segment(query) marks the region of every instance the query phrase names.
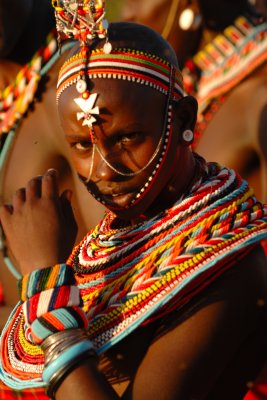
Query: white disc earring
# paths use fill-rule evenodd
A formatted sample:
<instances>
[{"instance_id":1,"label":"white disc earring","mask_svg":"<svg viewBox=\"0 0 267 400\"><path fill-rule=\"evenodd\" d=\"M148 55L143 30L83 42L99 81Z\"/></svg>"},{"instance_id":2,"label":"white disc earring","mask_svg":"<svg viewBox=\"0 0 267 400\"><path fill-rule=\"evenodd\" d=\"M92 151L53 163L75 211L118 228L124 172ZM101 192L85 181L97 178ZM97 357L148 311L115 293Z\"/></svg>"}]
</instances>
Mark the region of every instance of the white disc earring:
<instances>
[{"instance_id":1,"label":"white disc earring","mask_svg":"<svg viewBox=\"0 0 267 400\"><path fill-rule=\"evenodd\" d=\"M185 31L194 30L192 31L197 30L200 26L202 22L202 19L201 14L195 12L194 8L193 7L189 7L182 11L182 12L179 17L178 23L181 29Z\"/></svg>"},{"instance_id":2,"label":"white disc earring","mask_svg":"<svg viewBox=\"0 0 267 400\"><path fill-rule=\"evenodd\" d=\"M194 136L193 132L190 130L188 129L184 131L182 135L184 141L189 143L190 142L193 140Z\"/></svg>"}]
</instances>

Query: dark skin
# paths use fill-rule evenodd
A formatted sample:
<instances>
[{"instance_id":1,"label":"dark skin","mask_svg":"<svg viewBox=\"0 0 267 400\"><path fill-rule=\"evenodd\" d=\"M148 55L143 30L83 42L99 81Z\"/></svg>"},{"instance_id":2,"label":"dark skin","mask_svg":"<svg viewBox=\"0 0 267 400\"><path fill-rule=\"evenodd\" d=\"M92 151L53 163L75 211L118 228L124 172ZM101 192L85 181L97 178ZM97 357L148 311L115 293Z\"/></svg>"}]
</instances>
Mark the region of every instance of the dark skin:
<instances>
[{"instance_id":1,"label":"dark skin","mask_svg":"<svg viewBox=\"0 0 267 400\"><path fill-rule=\"evenodd\" d=\"M175 400L180 399L229 398L230 389L241 395L246 392L246 383L254 379L262 364L260 356L253 362L244 362L244 356L250 357L265 340L253 338L263 332L266 314L267 284L266 258L257 246L252 252L236 262L236 266L223 275L181 310L174 313L169 321L153 323L137 330L105 354L113 369L114 374L122 374L128 387L124 393L124 385L109 385L103 364L91 359L76 368L62 383L56 394L57 399L72 399L74 392L77 399L154 399ZM71 210L69 191L60 194L57 182L57 174L51 169L41 179L33 178L26 187L15 192L12 204L1 208L0 213L1 221L23 274L28 273L35 269L63 261L73 245L76 232L76 224ZM165 110L166 97L144 86L113 80L95 80L91 93L99 94L96 103L101 109L95 128L96 144L107 159L122 170L138 171L152 155L162 133L163 117ZM134 177L121 177L108 167L98 155L94 159L91 181L97 195L110 202L122 206L117 212L118 217L130 223L139 222L140 214L151 215L166 208L188 189L194 178L195 165L189 144L183 141L182 132L186 129L193 129L197 113L196 101L191 97L185 97L174 105L173 128L170 151L162 168L162 179L158 179L145 198L127 211L123 207L144 184L155 166L156 160L146 170ZM59 111L66 138L71 147L72 158L77 172L87 178L92 160L92 147L87 128L82 126L75 115L79 109L73 100L77 95L75 88L71 87L64 91L60 98ZM235 370L234 386L222 384L224 379L229 380ZM159 334L162 323L168 329ZM29 242L33 251L26 251ZM41 230L37 223L43 221ZM170 184L176 189L170 191ZM24 231L27 225L27 237Z\"/></svg>"},{"instance_id":2,"label":"dark skin","mask_svg":"<svg viewBox=\"0 0 267 400\"><path fill-rule=\"evenodd\" d=\"M220 163L236 170L247 180L254 189L257 197L264 202L267 198L267 144L266 135L262 135L266 130L267 81L266 77L267 67L265 62L244 80L233 88L224 103L220 105L219 110L214 114L197 146L196 151L206 159L211 161L215 159ZM193 1L195 12L202 14L202 25L196 30L183 31L179 26L178 21L182 12L188 5L188 0L180 0L177 4L176 11L166 38L172 45L177 55L180 65L183 66L186 59L191 58L196 52L200 50L226 27L234 22L236 17L248 11L248 3L244 0L234 1L222 0L215 2L211 0L197 0ZM125 0L123 3L122 16L125 20L146 24L162 34L165 30L168 14L176 0L159 0L155 2L151 0ZM266 1L259 0L255 2L257 12L265 18L266 14Z\"/></svg>"}]
</instances>

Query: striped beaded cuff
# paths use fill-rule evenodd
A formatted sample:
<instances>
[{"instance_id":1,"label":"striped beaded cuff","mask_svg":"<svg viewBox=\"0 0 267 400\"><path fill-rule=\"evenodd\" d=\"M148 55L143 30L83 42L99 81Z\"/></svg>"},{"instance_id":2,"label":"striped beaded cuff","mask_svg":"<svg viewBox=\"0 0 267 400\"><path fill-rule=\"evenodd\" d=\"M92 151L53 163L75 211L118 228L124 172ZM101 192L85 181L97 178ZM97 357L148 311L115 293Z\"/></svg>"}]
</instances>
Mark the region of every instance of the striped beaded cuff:
<instances>
[{"instance_id":1,"label":"striped beaded cuff","mask_svg":"<svg viewBox=\"0 0 267 400\"><path fill-rule=\"evenodd\" d=\"M79 287L72 285L68 286L57 287L53 289L49 289L42 292L34 295L29 299L23 303L23 310L26 324L31 325L34 320L49 312L59 308L75 306L82 306L82 301L80 296Z\"/></svg>"},{"instance_id":2,"label":"striped beaded cuff","mask_svg":"<svg viewBox=\"0 0 267 400\"><path fill-rule=\"evenodd\" d=\"M55 266L44 268L45 269L36 270L27 275L23 276L19 283L20 296L22 301L26 301L27 300L38 293L42 292L49 289L53 289L57 287L71 285L75 285L75 280L72 268L66 264L56 264Z\"/></svg>"},{"instance_id":3,"label":"striped beaded cuff","mask_svg":"<svg viewBox=\"0 0 267 400\"><path fill-rule=\"evenodd\" d=\"M66 307L53 310L44 314L40 317L34 320L30 326L31 336L32 341L37 345L41 345L45 339L47 339L51 335L61 331L64 331L70 329L79 328L87 330L88 328L88 321L86 315L82 309L82 308L75 306L70 307Z\"/></svg>"}]
</instances>

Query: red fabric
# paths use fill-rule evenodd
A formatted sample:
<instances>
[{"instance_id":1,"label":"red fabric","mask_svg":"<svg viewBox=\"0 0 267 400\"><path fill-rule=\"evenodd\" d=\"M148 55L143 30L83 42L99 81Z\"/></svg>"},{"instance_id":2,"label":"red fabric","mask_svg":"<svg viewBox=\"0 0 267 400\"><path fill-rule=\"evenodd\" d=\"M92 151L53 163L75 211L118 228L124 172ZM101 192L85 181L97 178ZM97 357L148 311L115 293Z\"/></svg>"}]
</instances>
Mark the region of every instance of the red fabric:
<instances>
[{"instance_id":1,"label":"red fabric","mask_svg":"<svg viewBox=\"0 0 267 400\"><path fill-rule=\"evenodd\" d=\"M266 400L267 398L267 362L266 364L259 376L254 383L252 388L251 389L246 395L243 400Z\"/></svg>"},{"instance_id":2,"label":"red fabric","mask_svg":"<svg viewBox=\"0 0 267 400\"><path fill-rule=\"evenodd\" d=\"M267 256L267 240L265 240L261 242L262 244L262 246Z\"/></svg>"},{"instance_id":3,"label":"red fabric","mask_svg":"<svg viewBox=\"0 0 267 400\"><path fill-rule=\"evenodd\" d=\"M1 282L0 283L0 306L4 304L4 297L3 288Z\"/></svg>"},{"instance_id":4,"label":"red fabric","mask_svg":"<svg viewBox=\"0 0 267 400\"><path fill-rule=\"evenodd\" d=\"M46 400L50 399L45 395L44 389L29 389L21 391L12 390L6 386L1 382L0 383L0 400Z\"/></svg>"}]
</instances>

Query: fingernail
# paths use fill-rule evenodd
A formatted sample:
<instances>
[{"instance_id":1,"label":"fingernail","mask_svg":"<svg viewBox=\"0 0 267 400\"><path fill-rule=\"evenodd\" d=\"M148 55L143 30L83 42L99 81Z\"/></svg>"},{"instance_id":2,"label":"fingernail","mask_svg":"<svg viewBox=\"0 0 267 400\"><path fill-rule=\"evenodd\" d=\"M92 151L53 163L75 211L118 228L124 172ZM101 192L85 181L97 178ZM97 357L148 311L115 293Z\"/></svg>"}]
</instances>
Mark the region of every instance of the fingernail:
<instances>
[{"instance_id":1,"label":"fingernail","mask_svg":"<svg viewBox=\"0 0 267 400\"><path fill-rule=\"evenodd\" d=\"M69 202L71 201L72 197L73 194L71 190L67 189L65 193L66 194L66 198L67 198Z\"/></svg>"},{"instance_id":2,"label":"fingernail","mask_svg":"<svg viewBox=\"0 0 267 400\"><path fill-rule=\"evenodd\" d=\"M54 176L58 176L58 173L56 169L50 168L52 169L48 169L46 173L47 175Z\"/></svg>"}]
</instances>

